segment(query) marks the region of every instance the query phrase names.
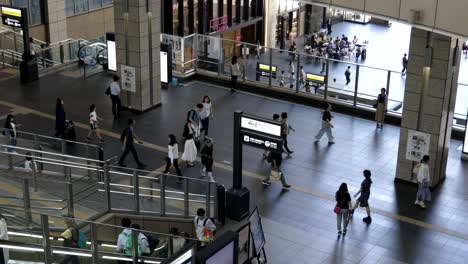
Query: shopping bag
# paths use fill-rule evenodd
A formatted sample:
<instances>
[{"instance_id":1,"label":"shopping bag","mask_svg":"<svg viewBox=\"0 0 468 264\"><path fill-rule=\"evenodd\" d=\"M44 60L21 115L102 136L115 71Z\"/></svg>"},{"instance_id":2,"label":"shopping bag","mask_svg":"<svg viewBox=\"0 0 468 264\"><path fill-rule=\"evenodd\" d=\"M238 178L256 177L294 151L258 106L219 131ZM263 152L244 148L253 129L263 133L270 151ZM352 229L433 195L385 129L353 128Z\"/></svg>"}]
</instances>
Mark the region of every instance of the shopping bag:
<instances>
[{"instance_id":1,"label":"shopping bag","mask_svg":"<svg viewBox=\"0 0 468 264\"><path fill-rule=\"evenodd\" d=\"M281 172L277 170L273 169L271 169L270 175L270 179L274 181L279 181L281 177Z\"/></svg>"}]
</instances>

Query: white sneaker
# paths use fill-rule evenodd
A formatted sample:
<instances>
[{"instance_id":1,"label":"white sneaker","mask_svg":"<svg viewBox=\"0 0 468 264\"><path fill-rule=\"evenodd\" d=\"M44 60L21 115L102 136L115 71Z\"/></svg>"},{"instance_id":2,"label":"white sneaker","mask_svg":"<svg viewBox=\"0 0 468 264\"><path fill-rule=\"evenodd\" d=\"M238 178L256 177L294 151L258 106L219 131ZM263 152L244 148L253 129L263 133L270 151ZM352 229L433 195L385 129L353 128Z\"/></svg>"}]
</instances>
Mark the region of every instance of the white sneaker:
<instances>
[{"instance_id":1,"label":"white sneaker","mask_svg":"<svg viewBox=\"0 0 468 264\"><path fill-rule=\"evenodd\" d=\"M414 203L414 205L420 205L420 203L417 199Z\"/></svg>"},{"instance_id":2,"label":"white sneaker","mask_svg":"<svg viewBox=\"0 0 468 264\"><path fill-rule=\"evenodd\" d=\"M200 171L200 172L203 178L204 177L206 176L206 171L203 169L201 170Z\"/></svg>"},{"instance_id":3,"label":"white sneaker","mask_svg":"<svg viewBox=\"0 0 468 264\"><path fill-rule=\"evenodd\" d=\"M425 201L421 201L419 204L420 207L422 208L426 208L426 206L424 202Z\"/></svg>"}]
</instances>

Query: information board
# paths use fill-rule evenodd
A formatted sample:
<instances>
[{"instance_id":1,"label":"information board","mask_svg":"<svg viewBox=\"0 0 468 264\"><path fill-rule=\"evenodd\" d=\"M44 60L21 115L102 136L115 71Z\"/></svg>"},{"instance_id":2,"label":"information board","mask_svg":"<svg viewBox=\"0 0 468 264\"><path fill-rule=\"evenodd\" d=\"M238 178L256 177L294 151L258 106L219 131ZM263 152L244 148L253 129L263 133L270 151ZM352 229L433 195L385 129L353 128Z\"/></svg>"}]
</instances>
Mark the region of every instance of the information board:
<instances>
[{"instance_id":1,"label":"information board","mask_svg":"<svg viewBox=\"0 0 468 264\"><path fill-rule=\"evenodd\" d=\"M22 16L22 12L20 8L11 7L5 6L1 6L1 11L2 21L4 25L6 25L16 27L22 27L23 23L24 20Z\"/></svg>"},{"instance_id":2,"label":"information board","mask_svg":"<svg viewBox=\"0 0 468 264\"><path fill-rule=\"evenodd\" d=\"M261 218L259 214L258 208L255 208L249 218L250 228L251 235L256 255L259 256L266 242L261 222Z\"/></svg>"},{"instance_id":3,"label":"information board","mask_svg":"<svg viewBox=\"0 0 468 264\"><path fill-rule=\"evenodd\" d=\"M430 134L425 133L413 130L408 130L408 132L406 158L408 160L419 162L421 161L423 156L429 154L430 138Z\"/></svg>"},{"instance_id":4,"label":"information board","mask_svg":"<svg viewBox=\"0 0 468 264\"><path fill-rule=\"evenodd\" d=\"M122 89L127 91L136 92L136 83L135 68L130 66L125 65L121 65L121 75L122 85Z\"/></svg>"},{"instance_id":5,"label":"information board","mask_svg":"<svg viewBox=\"0 0 468 264\"><path fill-rule=\"evenodd\" d=\"M306 82L311 86L318 85L316 84L320 85L325 83L325 76L321 75L314 74L310 73L306 73Z\"/></svg>"},{"instance_id":6,"label":"information board","mask_svg":"<svg viewBox=\"0 0 468 264\"><path fill-rule=\"evenodd\" d=\"M265 77L269 77L271 73L272 78L276 78L277 72L277 66L272 65L270 69L270 65L264 64L257 62L257 75L260 75Z\"/></svg>"},{"instance_id":7,"label":"information board","mask_svg":"<svg viewBox=\"0 0 468 264\"><path fill-rule=\"evenodd\" d=\"M265 121L259 120L258 118L242 116L241 119L241 128L263 133L274 136L280 137L281 135L281 125Z\"/></svg>"},{"instance_id":8,"label":"information board","mask_svg":"<svg viewBox=\"0 0 468 264\"><path fill-rule=\"evenodd\" d=\"M109 33L109 31L106 35L107 52L108 70L113 71L117 71L117 66L116 51L115 34L113 33Z\"/></svg>"}]
</instances>

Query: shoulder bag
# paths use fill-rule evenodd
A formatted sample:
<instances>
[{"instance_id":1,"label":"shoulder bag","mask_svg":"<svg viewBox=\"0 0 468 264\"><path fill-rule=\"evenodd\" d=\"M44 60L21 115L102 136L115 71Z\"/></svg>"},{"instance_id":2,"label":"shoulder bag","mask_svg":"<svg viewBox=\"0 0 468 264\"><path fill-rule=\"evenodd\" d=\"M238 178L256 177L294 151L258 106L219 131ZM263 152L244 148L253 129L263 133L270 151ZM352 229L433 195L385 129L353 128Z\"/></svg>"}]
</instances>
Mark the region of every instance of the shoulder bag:
<instances>
[{"instance_id":1,"label":"shoulder bag","mask_svg":"<svg viewBox=\"0 0 468 264\"><path fill-rule=\"evenodd\" d=\"M341 207L346 198L346 194L345 194L342 200L342 201L338 207L338 205L336 206L335 207L333 211L336 213L334 214L338 214L336 215L340 214L341 210Z\"/></svg>"}]
</instances>

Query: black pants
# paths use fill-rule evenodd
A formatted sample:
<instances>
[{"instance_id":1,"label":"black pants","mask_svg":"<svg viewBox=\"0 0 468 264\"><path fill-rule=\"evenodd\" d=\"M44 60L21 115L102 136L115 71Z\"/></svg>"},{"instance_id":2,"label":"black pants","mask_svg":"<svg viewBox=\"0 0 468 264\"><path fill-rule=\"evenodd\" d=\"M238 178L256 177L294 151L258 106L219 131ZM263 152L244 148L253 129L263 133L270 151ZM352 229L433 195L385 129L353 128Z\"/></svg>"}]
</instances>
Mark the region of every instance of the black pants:
<instances>
[{"instance_id":1,"label":"black pants","mask_svg":"<svg viewBox=\"0 0 468 264\"><path fill-rule=\"evenodd\" d=\"M350 76L346 75L346 85L350 83L351 79L350 80Z\"/></svg>"},{"instance_id":2,"label":"black pants","mask_svg":"<svg viewBox=\"0 0 468 264\"><path fill-rule=\"evenodd\" d=\"M59 137L63 139L65 135L65 127L61 128L56 128L56 130L55 137Z\"/></svg>"},{"instance_id":3,"label":"black pants","mask_svg":"<svg viewBox=\"0 0 468 264\"><path fill-rule=\"evenodd\" d=\"M206 118L205 118L201 120L202 128L201 127L200 133L205 132L205 136L208 136L209 122L209 117L208 117Z\"/></svg>"},{"instance_id":4,"label":"black pants","mask_svg":"<svg viewBox=\"0 0 468 264\"><path fill-rule=\"evenodd\" d=\"M212 172L213 160L208 158L203 158L203 156L201 160L202 162L202 163L205 167L206 168L206 172Z\"/></svg>"},{"instance_id":5,"label":"black pants","mask_svg":"<svg viewBox=\"0 0 468 264\"><path fill-rule=\"evenodd\" d=\"M326 63L322 63L322 71L320 72L325 72L326 67Z\"/></svg>"},{"instance_id":6,"label":"black pants","mask_svg":"<svg viewBox=\"0 0 468 264\"><path fill-rule=\"evenodd\" d=\"M291 153L292 151L289 149L287 141L287 135L282 135L283 141L283 146L287 153Z\"/></svg>"},{"instance_id":7,"label":"black pants","mask_svg":"<svg viewBox=\"0 0 468 264\"><path fill-rule=\"evenodd\" d=\"M403 72L407 71L406 70L406 65L403 65L402 73Z\"/></svg>"},{"instance_id":8,"label":"black pants","mask_svg":"<svg viewBox=\"0 0 468 264\"><path fill-rule=\"evenodd\" d=\"M124 161L129 152L131 152L136 163L140 166L143 164L139 159L135 147L133 143L129 144L126 144L124 151L121 157L120 156L119 164L123 164Z\"/></svg>"},{"instance_id":9,"label":"black pants","mask_svg":"<svg viewBox=\"0 0 468 264\"><path fill-rule=\"evenodd\" d=\"M182 174L178 165L178 159L174 159L173 161L173 165L176 170L178 176L182 176ZM170 169L171 163L171 161L169 157L166 157L166 165L165 169L163 173L168 173Z\"/></svg>"},{"instance_id":10,"label":"black pants","mask_svg":"<svg viewBox=\"0 0 468 264\"><path fill-rule=\"evenodd\" d=\"M112 95L109 96L111 97L112 105L112 112L114 116L115 117L119 117L120 113L121 103L119 96L110 94Z\"/></svg>"},{"instance_id":11,"label":"black pants","mask_svg":"<svg viewBox=\"0 0 468 264\"><path fill-rule=\"evenodd\" d=\"M237 87L237 82L238 76L231 75L231 89L235 90Z\"/></svg>"}]
</instances>

